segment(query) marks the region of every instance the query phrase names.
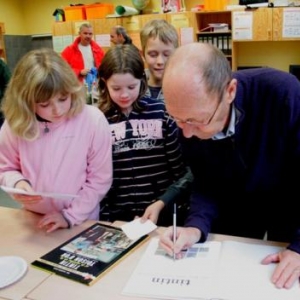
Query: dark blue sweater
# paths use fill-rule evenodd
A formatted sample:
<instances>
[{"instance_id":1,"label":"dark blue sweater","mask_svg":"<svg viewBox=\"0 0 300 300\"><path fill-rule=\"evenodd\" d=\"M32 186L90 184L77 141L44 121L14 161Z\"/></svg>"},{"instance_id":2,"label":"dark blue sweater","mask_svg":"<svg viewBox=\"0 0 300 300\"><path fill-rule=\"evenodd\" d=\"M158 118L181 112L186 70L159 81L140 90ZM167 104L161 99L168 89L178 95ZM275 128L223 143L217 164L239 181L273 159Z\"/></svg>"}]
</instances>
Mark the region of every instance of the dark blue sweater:
<instances>
[{"instance_id":1,"label":"dark blue sweater","mask_svg":"<svg viewBox=\"0 0 300 300\"><path fill-rule=\"evenodd\" d=\"M185 225L199 228L202 232L201 241L205 241L209 232L257 238L262 238L267 230L269 240L276 240L290 243L289 248L300 253L300 216L297 202L300 201L299 187L300 182L300 82L293 76L287 73L269 68L240 71L233 73L238 82L236 98L233 103L239 117L236 124L235 133L232 137L221 140L201 140L197 138L183 139L185 156L189 161L195 177L190 214L186 221Z\"/></svg>"}]
</instances>

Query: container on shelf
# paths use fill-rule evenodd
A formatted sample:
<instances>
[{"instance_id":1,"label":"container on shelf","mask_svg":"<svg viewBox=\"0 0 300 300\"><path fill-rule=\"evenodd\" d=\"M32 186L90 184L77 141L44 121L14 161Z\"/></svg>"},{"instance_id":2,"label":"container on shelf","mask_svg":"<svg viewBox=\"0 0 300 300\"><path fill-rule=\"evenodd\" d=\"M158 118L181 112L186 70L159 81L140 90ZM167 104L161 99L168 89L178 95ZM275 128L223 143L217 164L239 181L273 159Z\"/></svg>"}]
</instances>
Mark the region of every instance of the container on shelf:
<instances>
[{"instance_id":1,"label":"container on shelf","mask_svg":"<svg viewBox=\"0 0 300 300\"><path fill-rule=\"evenodd\" d=\"M204 10L209 11L219 11L226 10L226 5L227 7L228 1L226 0L204 0Z\"/></svg>"},{"instance_id":2,"label":"container on shelf","mask_svg":"<svg viewBox=\"0 0 300 300\"><path fill-rule=\"evenodd\" d=\"M66 7L64 8L65 18L66 21L85 20L86 20L86 13L85 6L83 5L75 5L77 6L72 6Z\"/></svg>"},{"instance_id":3,"label":"container on shelf","mask_svg":"<svg viewBox=\"0 0 300 300\"><path fill-rule=\"evenodd\" d=\"M85 5L86 18L89 19L93 19L104 18L109 14L113 14L114 12L114 5L112 4L106 4L102 3L104 4L97 4Z\"/></svg>"}]
</instances>

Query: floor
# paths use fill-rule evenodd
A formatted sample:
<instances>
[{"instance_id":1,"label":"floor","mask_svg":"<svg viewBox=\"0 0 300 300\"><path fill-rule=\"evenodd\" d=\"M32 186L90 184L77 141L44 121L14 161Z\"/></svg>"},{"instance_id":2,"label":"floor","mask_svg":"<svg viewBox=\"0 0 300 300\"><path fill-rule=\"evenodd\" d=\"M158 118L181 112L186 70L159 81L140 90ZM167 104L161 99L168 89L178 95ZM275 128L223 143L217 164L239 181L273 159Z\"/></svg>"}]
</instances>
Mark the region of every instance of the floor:
<instances>
[{"instance_id":1,"label":"floor","mask_svg":"<svg viewBox=\"0 0 300 300\"><path fill-rule=\"evenodd\" d=\"M9 195L0 189L0 206L16 208L20 208L21 206L18 202L14 201Z\"/></svg>"}]
</instances>

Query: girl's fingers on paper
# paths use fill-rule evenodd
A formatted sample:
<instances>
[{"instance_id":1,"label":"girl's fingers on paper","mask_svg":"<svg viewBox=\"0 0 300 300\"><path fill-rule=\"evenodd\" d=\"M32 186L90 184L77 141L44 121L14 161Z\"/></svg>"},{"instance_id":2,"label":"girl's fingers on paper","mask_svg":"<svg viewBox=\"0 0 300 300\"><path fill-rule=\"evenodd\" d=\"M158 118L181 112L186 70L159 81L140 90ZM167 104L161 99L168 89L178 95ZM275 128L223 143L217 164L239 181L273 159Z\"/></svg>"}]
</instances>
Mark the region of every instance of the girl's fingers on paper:
<instances>
[{"instance_id":1,"label":"girl's fingers on paper","mask_svg":"<svg viewBox=\"0 0 300 300\"><path fill-rule=\"evenodd\" d=\"M17 194L12 194L12 198L17 201L22 203L23 204L35 204L42 200L42 197L38 195L33 195L35 196L29 195L31 196L27 195Z\"/></svg>"}]
</instances>

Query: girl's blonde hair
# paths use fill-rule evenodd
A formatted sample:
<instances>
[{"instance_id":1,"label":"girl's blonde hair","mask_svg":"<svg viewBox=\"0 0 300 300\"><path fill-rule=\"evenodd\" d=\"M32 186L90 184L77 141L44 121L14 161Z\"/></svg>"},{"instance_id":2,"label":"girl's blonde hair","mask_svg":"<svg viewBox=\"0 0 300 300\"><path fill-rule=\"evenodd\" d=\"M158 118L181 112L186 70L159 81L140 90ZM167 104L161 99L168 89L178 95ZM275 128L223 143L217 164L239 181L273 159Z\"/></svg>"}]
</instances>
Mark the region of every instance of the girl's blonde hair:
<instances>
[{"instance_id":1,"label":"girl's blonde hair","mask_svg":"<svg viewBox=\"0 0 300 300\"><path fill-rule=\"evenodd\" d=\"M35 111L35 104L45 102L60 94L63 95L71 94L71 107L67 115L69 118L74 116L82 111L85 103L85 93L83 85L79 81L75 73L64 59L60 55L50 48L41 48L43 49L32 50L23 56L16 66L6 90L2 107L5 117L13 133L18 136L27 140L35 140L39 135L39 129L38 122Z\"/></svg>"}]
</instances>

